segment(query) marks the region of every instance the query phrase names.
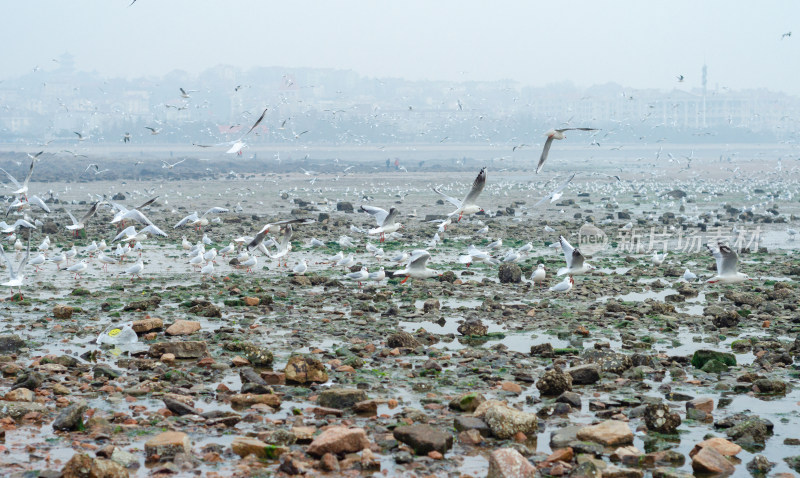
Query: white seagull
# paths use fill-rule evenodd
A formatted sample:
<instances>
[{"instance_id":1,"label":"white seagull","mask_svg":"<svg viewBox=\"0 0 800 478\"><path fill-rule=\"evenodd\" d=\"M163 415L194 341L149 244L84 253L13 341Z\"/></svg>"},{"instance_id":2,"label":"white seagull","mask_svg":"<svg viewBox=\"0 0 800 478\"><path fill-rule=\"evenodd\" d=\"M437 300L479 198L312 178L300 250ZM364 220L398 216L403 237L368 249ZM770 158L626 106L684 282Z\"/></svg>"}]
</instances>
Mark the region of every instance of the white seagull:
<instances>
[{"instance_id":1,"label":"white seagull","mask_svg":"<svg viewBox=\"0 0 800 478\"><path fill-rule=\"evenodd\" d=\"M737 271L738 259L738 254L728 246L718 242L718 250L713 250L710 246L706 246L712 254L716 261L717 271L717 275L706 282L710 283L735 283L742 282L746 280L752 280L745 274Z\"/></svg>"},{"instance_id":2,"label":"white seagull","mask_svg":"<svg viewBox=\"0 0 800 478\"><path fill-rule=\"evenodd\" d=\"M442 196L449 202L458 208L449 214L450 217L458 215L458 222L465 215L474 214L484 210L479 206L475 202L485 187L487 175L487 168L483 167L480 171L473 183L469 192L464 199L460 201L443 193L436 188L433 188L433 191Z\"/></svg>"},{"instance_id":3,"label":"white seagull","mask_svg":"<svg viewBox=\"0 0 800 478\"><path fill-rule=\"evenodd\" d=\"M550 291L559 292L566 292L570 290L574 284L574 280L572 276L567 276L563 281L549 288Z\"/></svg>"},{"instance_id":4,"label":"white seagull","mask_svg":"<svg viewBox=\"0 0 800 478\"><path fill-rule=\"evenodd\" d=\"M576 173L573 173L567 181L562 184L547 196L544 197L535 204L534 207L538 207L549 198L551 203L555 202L563 196L563 191L575 177ZM545 226L546 228L549 226Z\"/></svg>"},{"instance_id":5,"label":"white seagull","mask_svg":"<svg viewBox=\"0 0 800 478\"><path fill-rule=\"evenodd\" d=\"M99 206L103 201L101 200L94 203L88 212L82 217L80 221L75 218L71 212L67 211L67 213L72 221L72 225L67 225L65 229L72 231L77 238L80 230L85 228L86 225L91 217L96 214Z\"/></svg>"},{"instance_id":6,"label":"white seagull","mask_svg":"<svg viewBox=\"0 0 800 478\"><path fill-rule=\"evenodd\" d=\"M574 130L587 131L595 131L597 128L564 128L562 129L552 129L545 133L547 139L544 145L536 170L537 175L540 172L548 156L552 143L554 139L561 140L567 138L563 133L566 131Z\"/></svg>"},{"instance_id":7,"label":"white seagull","mask_svg":"<svg viewBox=\"0 0 800 478\"><path fill-rule=\"evenodd\" d=\"M570 275L587 273L590 270L595 269L595 267L585 262L585 258L578 248L573 248L563 236L559 237L561 247L564 253L567 266L558 270L556 275L570 274Z\"/></svg>"},{"instance_id":8,"label":"white seagull","mask_svg":"<svg viewBox=\"0 0 800 478\"><path fill-rule=\"evenodd\" d=\"M18 287L19 299L23 300L23 295L21 291L21 286L24 282L24 268L29 260L30 244L28 240L27 252L16 268L6 255L2 245L0 245L0 254L7 265L7 269L9 276L9 280L1 284L2 285L10 288L13 297L13 288Z\"/></svg>"},{"instance_id":9,"label":"white seagull","mask_svg":"<svg viewBox=\"0 0 800 478\"><path fill-rule=\"evenodd\" d=\"M532 273L531 278L534 284L538 284L543 285L546 278L546 272L545 267L542 263L538 264L538 265L536 270Z\"/></svg>"},{"instance_id":10,"label":"white seagull","mask_svg":"<svg viewBox=\"0 0 800 478\"><path fill-rule=\"evenodd\" d=\"M374 206L362 205L361 209L374 217L379 227L368 230L368 234L380 234L380 242L383 243L385 239L385 234L390 234L402 228L402 224L395 221L399 212L392 206L389 211Z\"/></svg>"},{"instance_id":11,"label":"white seagull","mask_svg":"<svg viewBox=\"0 0 800 478\"><path fill-rule=\"evenodd\" d=\"M34 167L36 161L32 159L30 167L26 176L22 184L21 184L8 172L1 168L0 167L0 171L4 172L17 189L11 193L18 194L23 196L27 199L28 186Z\"/></svg>"},{"instance_id":12,"label":"white seagull","mask_svg":"<svg viewBox=\"0 0 800 478\"><path fill-rule=\"evenodd\" d=\"M196 229L201 230L204 226L208 225L209 221L206 216L210 214L215 214L228 212L228 208L218 207L213 207L208 210L200 217L196 211L180 220L177 224L174 225L174 228L177 228L187 224L195 226Z\"/></svg>"},{"instance_id":13,"label":"white seagull","mask_svg":"<svg viewBox=\"0 0 800 478\"><path fill-rule=\"evenodd\" d=\"M431 257L427 250L413 250L405 269L393 272L392 276L407 276L401 283L405 283L410 278L425 279L442 275L438 271L427 268L427 262Z\"/></svg>"}]
</instances>

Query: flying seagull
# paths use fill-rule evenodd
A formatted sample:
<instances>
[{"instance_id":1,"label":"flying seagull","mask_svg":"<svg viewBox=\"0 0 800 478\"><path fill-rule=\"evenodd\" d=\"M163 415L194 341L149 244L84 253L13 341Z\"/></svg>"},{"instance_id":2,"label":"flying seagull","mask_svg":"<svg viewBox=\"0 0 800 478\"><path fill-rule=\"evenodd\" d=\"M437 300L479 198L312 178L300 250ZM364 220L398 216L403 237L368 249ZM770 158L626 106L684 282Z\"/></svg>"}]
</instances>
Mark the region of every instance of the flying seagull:
<instances>
[{"instance_id":1,"label":"flying seagull","mask_svg":"<svg viewBox=\"0 0 800 478\"><path fill-rule=\"evenodd\" d=\"M374 217L377 223L378 227L368 231L369 234L380 234L380 242L384 242L385 238L385 234L390 234L396 231L402 227L401 223L394 221L397 217L398 213L397 209L393 207L387 212L386 210L374 206L362 205L361 209Z\"/></svg>"},{"instance_id":2,"label":"flying seagull","mask_svg":"<svg viewBox=\"0 0 800 478\"><path fill-rule=\"evenodd\" d=\"M248 134L260 124L264 118L266 113L268 110L268 108L265 108L265 109L260 116L244 136Z\"/></svg>"},{"instance_id":3,"label":"flying seagull","mask_svg":"<svg viewBox=\"0 0 800 478\"><path fill-rule=\"evenodd\" d=\"M0 171L2 171L7 175L9 179L17 188L17 190L13 191L13 194L18 194L22 195L27 199L28 186L32 173L35 163L35 159L31 164L25 179L22 184L21 184L8 172L1 168L0 167Z\"/></svg>"},{"instance_id":4,"label":"flying seagull","mask_svg":"<svg viewBox=\"0 0 800 478\"><path fill-rule=\"evenodd\" d=\"M737 271L738 261L738 254L728 246L718 242L718 250L713 250L710 246L706 245L716 262L717 271L717 275L706 282L712 283L735 283L742 282L746 280L750 280L746 274Z\"/></svg>"},{"instance_id":5,"label":"flying seagull","mask_svg":"<svg viewBox=\"0 0 800 478\"><path fill-rule=\"evenodd\" d=\"M76 238L79 234L80 229L84 229L88 221L97 211L100 204L105 201L101 200L94 203L88 212L82 217L80 221L75 218L71 212L67 211L67 213L72 221L72 225L67 225L66 228L67 229L74 232Z\"/></svg>"},{"instance_id":6,"label":"flying seagull","mask_svg":"<svg viewBox=\"0 0 800 478\"><path fill-rule=\"evenodd\" d=\"M552 129L546 133L547 139L544 145L542 153L536 169L537 174L540 172L548 156L552 143L554 139L561 140L567 138L563 133L566 131L576 130L585 131L596 131L596 128L582 128L574 128Z\"/></svg>"},{"instance_id":7,"label":"flying seagull","mask_svg":"<svg viewBox=\"0 0 800 478\"><path fill-rule=\"evenodd\" d=\"M464 214L468 215L483 211L483 208L479 207L475 202L485 187L487 174L487 168L483 167L474 181L472 186L469 192L462 201L460 201L441 192L437 188L433 188L433 191L442 196L449 202L458 208L454 211L447 215L453 217L457 213L459 222Z\"/></svg>"},{"instance_id":8,"label":"flying seagull","mask_svg":"<svg viewBox=\"0 0 800 478\"><path fill-rule=\"evenodd\" d=\"M559 237L562 250L563 250L567 266L558 270L557 275L569 274L570 276L576 274L582 274L596 268L595 267L585 262L585 258L578 248L573 248L563 236Z\"/></svg>"},{"instance_id":9,"label":"flying seagull","mask_svg":"<svg viewBox=\"0 0 800 478\"><path fill-rule=\"evenodd\" d=\"M557 188L551 193L547 196L544 197L535 204L534 207L538 207L549 198L551 203L556 201L562 197L563 193L562 192L573 179L577 173L573 173L568 180L561 185Z\"/></svg>"}]
</instances>

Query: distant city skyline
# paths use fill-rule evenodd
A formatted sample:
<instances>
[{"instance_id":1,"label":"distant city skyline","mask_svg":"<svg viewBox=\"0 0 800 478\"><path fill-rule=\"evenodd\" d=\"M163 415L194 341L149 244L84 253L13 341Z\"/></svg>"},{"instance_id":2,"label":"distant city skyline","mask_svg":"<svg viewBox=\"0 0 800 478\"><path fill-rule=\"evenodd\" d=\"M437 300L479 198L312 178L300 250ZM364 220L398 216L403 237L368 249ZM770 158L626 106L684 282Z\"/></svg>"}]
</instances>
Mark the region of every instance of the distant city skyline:
<instances>
[{"instance_id":1,"label":"distant city skyline","mask_svg":"<svg viewBox=\"0 0 800 478\"><path fill-rule=\"evenodd\" d=\"M551 4L517 1L494 2L462 1L384 3L365 1L323 2L266 2L248 0L226 3L207 0L158 2L150 0L110 0L103 2L46 0L20 3L5 9L0 29L2 80L56 67L54 60L65 53L73 54L76 69L112 77L162 76L178 69L194 75L220 64L246 70L259 67L328 68L353 71L365 77L458 82L508 80L536 88L568 81L580 88L609 82L636 89L685 90L701 87L701 67L709 64L708 89L767 89L800 97L800 42L800 27L795 35L788 35L800 18L800 2L780 1L757 5L738 1L602 2L580 1Z\"/></svg>"}]
</instances>

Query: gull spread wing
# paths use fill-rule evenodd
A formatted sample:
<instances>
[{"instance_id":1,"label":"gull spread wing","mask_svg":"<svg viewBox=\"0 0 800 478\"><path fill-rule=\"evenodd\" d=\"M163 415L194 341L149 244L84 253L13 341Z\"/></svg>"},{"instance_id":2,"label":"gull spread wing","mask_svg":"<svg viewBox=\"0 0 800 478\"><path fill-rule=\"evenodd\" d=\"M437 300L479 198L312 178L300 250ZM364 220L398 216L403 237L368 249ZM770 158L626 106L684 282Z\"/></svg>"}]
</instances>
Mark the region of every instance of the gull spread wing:
<instances>
[{"instance_id":1,"label":"gull spread wing","mask_svg":"<svg viewBox=\"0 0 800 478\"><path fill-rule=\"evenodd\" d=\"M378 226L382 226L385 222L385 219L389 216L389 212L381 208L376 207L367 205L362 205L361 209L374 217L376 221Z\"/></svg>"},{"instance_id":2,"label":"gull spread wing","mask_svg":"<svg viewBox=\"0 0 800 478\"><path fill-rule=\"evenodd\" d=\"M582 266L584 262L584 257L580 251L576 248L573 248L566 239L562 236L559 237L560 243L563 250L568 269L577 268Z\"/></svg>"},{"instance_id":3,"label":"gull spread wing","mask_svg":"<svg viewBox=\"0 0 800 478\"><path fill-rule=\"evenodd\" d=\"M565 189L567 185L571 182L576 174L577 173L573 173L571 177L564 183L557 188L547 196L543 198L534 205L534 207L536 207L540 205L548 199L551 198L558 193Z\"/></svg>"},{"instance_id":4,"label":"gull spread wing","mask_svg":"<svg viewBox=\"0 0 800 478\"><path fill-rule=\"evenodd\" d=\"M541 170L548 156L551 146L553 142L553 136L549 136L545 142L538 164L536 170L537 175Z\"/></svg>"},{"instance_id":5,"label":"gull spread wing","mask_svg":"<svg viewBox=\"0 0 800 478\"><path fill-rule=\"evenodd\" d=\"M735 275L737 272L738 257L737 253L728 246L727 245L719 244L719 252L722 259L717 261L718 267L718 275Z\"/></svg>"},{"instance_id":6,"label":"gull spread wing","mask_svg":"<svg viewBox=\"0 0 800 478\"><path fill-rule=\"evenodd\" d=\"M130 226L120 232L120 233L111 241L114 242L124 237L126 237L135 236L136 234L135 226Z\"/></svg>"},{"instance_id":7,"label":"gull spread wing","mask_svg":"<svg viewBox=\"0 0 800 478\"><path fill-rule=\"evenodd\" d=\"M27 186L29 182L34 168L35 162L35 160L32 160L31 163L29 170L25 179L23 183L23 186Z\"/></svg>"},{"instance_id":8,"label":"gull spread wing","mask_svg":"<svg viewBox=\"0 0 800 478\"><path fill-rule=\"evenodd\" d=\"M145 233L152 232L152 233L160 236L167 237L167 234L159 228L153 224L151 223L141 230L140 233Z\"/></svg>"},{"instance_id":9,"label":"gull spread wing","mask_svg":"<svg viewBox=\"0 0 800 478\"><path fill-rule=\"evenodd\" d=\"M228 209L221 207L212 207L207 211L200 217L204 217L209 214L211 214L222 213L230 211Z\"/></svg>"},{"instance_id":10,"label":"gull spread wing","mask_svg":"<svg viewBox=\"0 0 800 478\"><path fill-rule=\"evenodd\" d=\"M436 188L432 188L434 192L435 192L443 197L449 202L459 208L462 206L462 202L455 198L447 195L440 191Z\"/></svg>"},{"instance_id":11,"label":"gull spread wing","mask_svg":"<svg viewBox=\"0 0 800 478\"><path fill-rule=\"evenodd\" d=\"M196 211L180 220L174 227L175 228L181 227L189 221L195 221L199 220L199 216L198 216Z\"/></svg>"},{"instance_id":12,"label":"gull spread wing","mask_svg":"<svg viewBox=\"0 0 800 478\"><path fill-rule=\"evenodd\" d=\"M29 203L32 203L36 205L46 212L49 213L51 212L49 208L46 204L42 199L35 195L31 195L29 199Z\"/></svg>"},{"instance_id":13,"label":"gull spread wing","mask_svg":"<svg viewBox=\"0 0 800 478\"><path fill-rule=\"evenodd\" d=\"M22 187L20 183L9 173L5 170L1 168L0 167L0 171L2 171L6 174L9 179L17 188L21 188Z\"/></svg>"},{"instance_id":14,"label":"gull spread wing","mask_svg":"<svg viewBox=\"0 0 800 478\"><path fill-rule=\"evenodd\" d=\"M427 250L414 250L410 258L407 267L409 269L425 269L427 262L431 257Z\"/></svg>"},{"instance_id":15,"label":"gull spread wing","mask_svg":"<svg viewBox=\"0 0 800 478\"><path fill-rule=\"evenodd\" d=\"M247 132L244 136L248 134L261 123L264 118L268 108L265 108L261 115L253 125Z\"/></svg>"},{"instance_id":16,"label":"gull spread wing","mask_svg":"<svg viewBox=\"0 0 800 478\"><path fill-rule=\"evenodd\" d=\"M479 195L480 195L484 188L486 183L487 172L486 167L483 167L474 181L472 185L471 189L465 198L462 204L466 205L475 204Z\"/></svg>"}]
</instances>

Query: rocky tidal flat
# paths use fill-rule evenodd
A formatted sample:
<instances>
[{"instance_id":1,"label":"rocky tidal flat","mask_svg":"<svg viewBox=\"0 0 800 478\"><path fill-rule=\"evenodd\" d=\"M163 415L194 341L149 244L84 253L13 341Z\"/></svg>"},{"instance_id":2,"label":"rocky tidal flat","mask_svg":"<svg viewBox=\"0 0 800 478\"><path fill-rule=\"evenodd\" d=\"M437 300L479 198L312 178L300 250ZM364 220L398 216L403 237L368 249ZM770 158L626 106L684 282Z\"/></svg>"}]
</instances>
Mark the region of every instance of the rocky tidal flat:
<instances>
[{"instance_id":1,"label":"rocky tidal flat","mask_svg":"<svg viewBox=\"0 0 800 478\"><path fill-rule=\"evenodd\" d=\"M121 192L131 206L151 197L138 191L153 188L160 198L147 212L170 236L142 240L143 278L119 275L139 258L135 252L105 273L82 249L93 241L110 240L117 234L110 210L102 209L77 239L64 229L65 214L52 213L51 254L74 247L91 265L78 279L47 262L39 273L29 268L22 296L6 294L0 308L0 463L6 476L492 476L667 477L729 475L773 476L800 473L800 396L796 358L800 354L797 245L785 229L797 224L796 181L753 180L732 186L726 179L647 182L578 180L563 200L532 208L551 187L491 171L480 203L486 211L438 231L439 223L452 208L429 190L442 179L427 174L383 176L366 173L311 185L302 174L221 181L130 182ZM180 236L195 244L206 233L217 249L275 219L310 218L315 222L296 226L286 264L259 254L252 274L219 255L212 274L201 274L189 264ZM575 277L575 286L567 293L548 291L565 256L554 247L560 234L582 249L595 270ZM708 284L717 269L704 243L733 242L744 236L738 268L752 279L736 284ZM373 218L357 211L360 204L399 208L404 228L386 242L352 229L375 227ZM389 257L416 249L427 249L439 277L403 282L387 273L404 267ZM482 248L502 237L494 257L533 243L519 259L501 264L458 262L470 244ZM171 227L190 211L215 206L230 208L201 232ZM98 334L128 322L139 339L134 344L96 345ZM92 183L62 194L63 205L78 215L87 192L115 186ZM358 283L344 277L362 268L386 268L387 279ZM648 243L651 231L663 235L667 257L656 266ZM447 190L462 195L476 172L458 173ZM589 223L603 232L601 244L582 242L578 232ZM341 251L356 261L347 268L330 265L328 258ZM548 272L544 287L528 279L541 262ZM703 238L703 247L677 247L689 238ZM381 260L364 248L367 242L385 250ZM304 275L291 272L303 258L309 265ZM742 204L763 201L762 207L744 211ZM699 279L683 279L689 268ZM342 247L344 234L354 247ZM30 243L43 239L36 230Z\"/></svg>"}]
</instances>

